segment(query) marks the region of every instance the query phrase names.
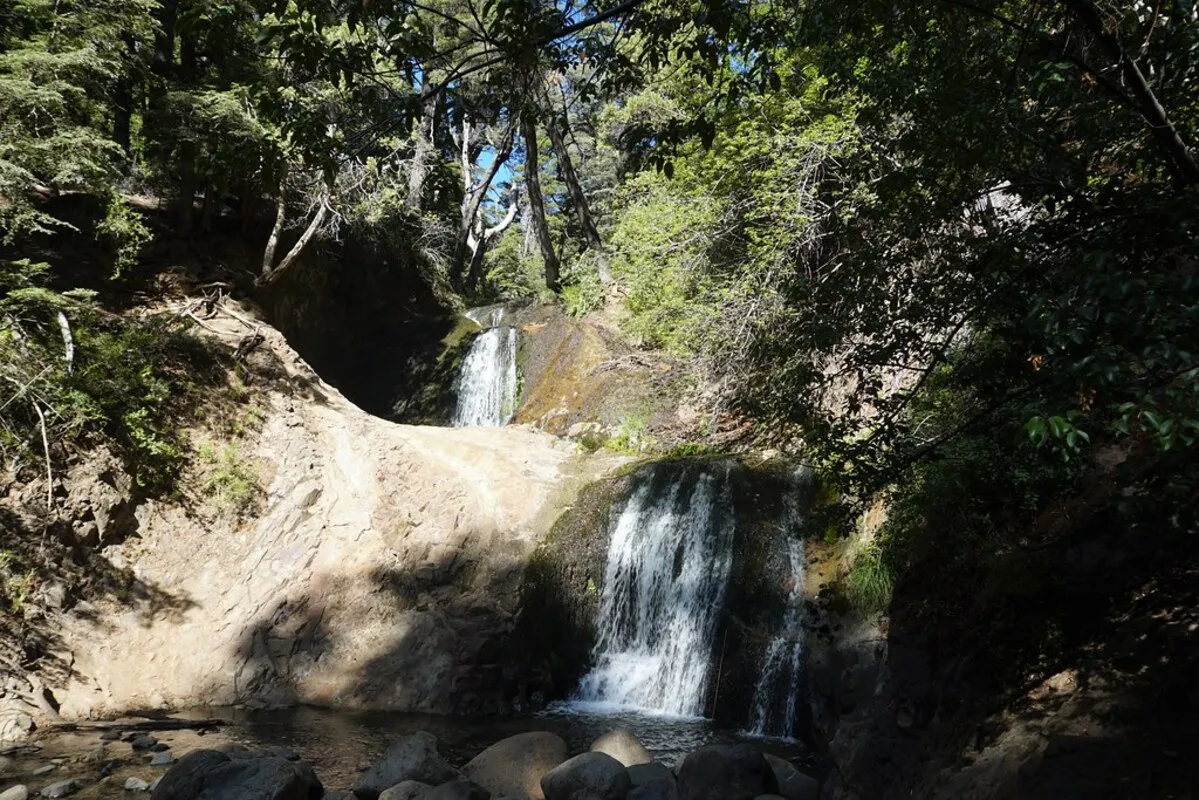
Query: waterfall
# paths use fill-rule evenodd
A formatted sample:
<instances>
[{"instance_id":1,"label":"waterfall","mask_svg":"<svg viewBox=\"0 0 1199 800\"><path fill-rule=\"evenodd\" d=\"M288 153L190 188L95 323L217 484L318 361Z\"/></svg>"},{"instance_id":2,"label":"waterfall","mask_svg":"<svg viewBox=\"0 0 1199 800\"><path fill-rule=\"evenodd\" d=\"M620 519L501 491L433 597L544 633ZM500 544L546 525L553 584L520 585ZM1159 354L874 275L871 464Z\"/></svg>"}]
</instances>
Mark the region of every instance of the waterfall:
<instances>
[{"instance_id":1,"label":"waterfall","mask_svg":"<svg viewBox=\"0 0 1199 800\"><path fill-rule=\"evenodd\" d=\"M735 528L727 466L717 474L709 469L701 471L674 468L654 470L636 487L611 530L595 651L596 665L581 682L575 700L612 707L642 709L675 715L696 717L704 715L715 638L732 563L732 548Z\"/></svg>"},{"instance_id":2,"label":"waterfall","mask_svg":"<svg viewBox=\"0 0 1199 800\"><path fill-rule=\"evenodd\" d=\"M759 678L751 702L750 725L749 732L756 735L775 735L790 739L796 738L795 722L802 677L804 635L803 602L805 575L804 542L799 530L802 523L800 499L811 483L811 473L804 467L791 474L791 490L786 497L783 529L788 533L787 548L790 584L787 595L787 605L781 627L766 649ZM782 706L782 715L776 712Z\"/></svg>"},{"instance_id":3,"label":"waterfall","mask_svg":"<svg viewBox=\"0 0 1199 800\"><path fill-rule=\"evenodd\" d=\"M467 317L481 325L486 318L492 326L476 337L462 365L458 380L458 399L452 421L453 427L489 426L493 427L504 426L516 409L517 391L516 355L517 351L517 331L514 327L502 325L503 307L496 309L477 309L467 312Z\"/></svg>"}]
</instances>

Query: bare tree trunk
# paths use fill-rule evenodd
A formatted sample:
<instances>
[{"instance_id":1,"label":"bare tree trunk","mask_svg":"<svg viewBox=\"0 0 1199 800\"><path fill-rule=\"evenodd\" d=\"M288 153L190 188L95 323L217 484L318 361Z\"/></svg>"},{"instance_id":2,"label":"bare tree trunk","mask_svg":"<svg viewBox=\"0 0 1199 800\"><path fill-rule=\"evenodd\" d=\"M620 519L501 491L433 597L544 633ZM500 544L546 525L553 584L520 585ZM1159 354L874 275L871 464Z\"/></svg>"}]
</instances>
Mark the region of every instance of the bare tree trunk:
<instances>
[{"instance_id":1,"label":"bare tree trunk","mask_svg":"<svg viewBox=\"0 0 1199 800\"><path fill-rule=\"evenodd\" d=\"M559 126L559 121L551 93L543 90L545 122L563 181L566 185L586 242L587 246L595 250L602 250L602 243L590 211L589 205L570 157L563 128Z\"/></svg>"},{"instance_id":2,"label":"bare tree trunk","mask_svg":"<svg viewBox=\"0 0 1199 800\"><path fill-rule=\"evenodd\" d=\"M471 257L466 286L469 291L473 291L482 280L485 253L494 241L514 222L518 208L518 197L511 197L506 214L496 225L485 229L476 237L472 236L468 241L471 252Z\"/></svg>"},{"instance_id":3,"label":"bare tree trunk","mask_svg":"<svg viewBox=\"0 0 1199 800\"><path fill-rule=\"evenodd\" d=\"M286 208L283 185L281 181L277 203L277 210L275 222L265 248L264 252L261 276L265 277L272 271L278 242L286 220Z\"/></svg>"},{"instance_id":4,"label":"bare tree trunk","mask_svg":"<svg viewBox=\"0 0 1199 800\"><path fill-rule=\"evenodd\" d=\"M522 131L526 144L525 179L533 225L536 231L544 265L544 274L547 288L556 293L561 290L560 267L554 250L545 215L544 200L539 178L539 164L536 125L532 115L526 112L522 117Z\"/></svg>"},{"instance_id":5,"label":"bare tree trunk","mask_svg":"<svg viewBox=\"0 0 1199 800\"><path fill-rule=\"evenodd\" d=\"M192 234L194 226L194 208L197 185L196 162L198 154L196 145L190 141L184 141L180 147L179 164L180 173L178 202L177 233L185 238ZM197 57L195 43L192 38L184 36L180 46L180 79L185 86L193 83L197 76Z\"/></svg>"},{"instance_id":6,"label":"bare tree trunk","mask_svg":"<svg viewBox=\"0 0 1199 800\"><path fill-rule=\"evenodd\" d=\"M507 127L500 142L496 147L492 162L482 180L476 185L472 185L471 171L473 163L469 122L464 122L462 140L460 144L464 189L459 228L455 243L454 257L451 267L451 284L458 289L462 289L468 272L467 253L473 253L470 240L476 225L481 206L499 170L511 155L515 133L513 124Z\"/></svg>"},{"instance_id":7,"label":"bare tree trunk","mask_svg":"<svg viewBox=\"0 0 1199 800\"><path fill-rule=\"evenodd\" d=\"M293 264L306 246L317 233L330 210L329 199L328 195L322 194L317 203L317 210L305 231L276 267L268 268L264 262L264 272L257 281L260 286L273 281ZM272 246L268 242L268 247Z\"/></svg>"}]
</instances>

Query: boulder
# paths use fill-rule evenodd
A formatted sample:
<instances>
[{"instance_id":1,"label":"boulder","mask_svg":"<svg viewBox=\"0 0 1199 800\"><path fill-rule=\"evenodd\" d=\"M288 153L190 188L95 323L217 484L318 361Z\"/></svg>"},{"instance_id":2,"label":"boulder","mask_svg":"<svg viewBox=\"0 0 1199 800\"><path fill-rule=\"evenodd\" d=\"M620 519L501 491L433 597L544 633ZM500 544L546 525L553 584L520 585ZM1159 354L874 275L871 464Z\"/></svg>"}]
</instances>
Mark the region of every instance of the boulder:
<instances>
[{"instance_id":1,"label":"boulder","mask_svg":"<svg viewBox=\"0 0 1199 800\"><path fill-rule=\"evenodd\" d=\"M149 791L150 783L142 779L135 776L131 776L125 780L123 787L126 791L135 792L145 792Z\"/></svg>"},{"instance_id":2,"label":"boulder","mask_svg":"<svg viewBox=\"0 0 1199 800\"><path fill-rule=\"evenodd\" d=\"M644 746L632 732L623 728L618 728L604 734L595 740L590 746L589 751L605 753L618 761L626 767L644 764L652 762L652 756Z\"/></svg>"},{"instance_id":3,"label":"boulder","mask_svg":"<svg viewBox=\"0 0 1199 800\"><path fill-rule=\"evenodd\" d=\"M491 796L487 790L469 780L462 779L442 784L424 794L420 795L420 800L488 800Z\"/></svg>"},{"instance_id":4,"label":"boulder","mask_svg":"<svg viewBox=\"0 0 1199 800\"><path fill-rule=\"evenodd\" d=\"M529 732L506 738L489 747L465 765L462 771L465 776L495 795L505 795L522 800L544 800L541 784L542 776L566 760L569 751L565 741L555 734L547 732Z\"/></svg>"},{"instance_id":5,"label":"boulder","mask_svg":"<svg viewBox=\"0 0 1199 800\"><path fill-rule=\"evenodd\" d=\"M625 766L613 757L601 752L587 752L571 758L548 772L541 778L541 786L546 800L623 800L633 786Z\"/></svg>"},{"instance_id":6,"label":"boulder","mask_svg":"<svg viewBox=\"0 0 1199 800\"><path fill-rule=\"evenodd\" d=\"M424 800L425 794L434 788L428 784L411 780L406 780L386 790L379 795L379 800Z\"/></svg>"},{"instance_id":7,"label":"boulder","mask_svg":"<svg viewBox=\"0 0 1199 800\"><path fill-rule=\"evenodd\" d=\"M627 796L627 800L678 800L678 793L674 776L666 766L657 762L630 766L627 771L634 788Z\"/></svg>"},{"instance_id":8,"label":"boulder","mask_svg":"<svg viewBox=\"0 0 1199 800\"><path fill-rule=\"evenodd\" d=\"M131 745L134 751L148 751L153 750L158 743L157 739L150 735L141 735L132 740Z\"/></svg>"},{"instance_id":9,"label":"boulder","mask_svg":"<svg viewBox=\"0 0 1199 800\"><path fill-rule=\"evenodd\" d=\"M309 765L271 757L231 759L225 754L215 751L199 750L188 754L179 760L163 777L152 790L151 800L194 800L216 798L223 800L319 800L325 791Z\"/></svg>"},{"instance_id":10,"label":"boulder","mask_svg":"<svg viewBox=\"0 0 1199 800\"><path fill-rule=\"evenodd\" d=\"M421 731L393 742L381 759L368 769L353 790L356 796L365 800L375 800L383 791L404 781L418 781L434 786L454 780L461 776L439 755L436 738L432 734Z\"/></svg>"},{"instance_id":11,"label":"boulder","mask_svg":"<svg viewBox=\"0 0 1199 800\"><path fill-rule=\"evenodd\" d=\"M26 800L29 796L28 789L23 785L17 785L0 792L0 800Z\"/></svg>"},{"instance_id":12,"label":"boulder","mask_svg":"<svg viewBox=\"0 0 1199 800\"><path fill-rule=\"evenodd\" d=\"M69 796L79 791L83 786L83 782L77 779L65 779L52 783L40 790L40 796L52 800Z\"/></svg>"},{"instance_id":13,"label":"boulder","mask_svg":"<svg viewBox=\"0 0 1199 800\"><path fill-rule=\"evenodd\" d=\"M154 753L153 757L149 761L149 766L167 766L173 763L175 759L170 751L163 751Z\"/></svg>"},{"instance_id":14,"label":"boulder","mask_svg":"<svg viewBox=\"0 0 1199 800\"><path fill-rule=\"evenodd\" d=\"M686 756L678 769L677 786L680 800L752 800L759 795L777 793L779 784L770 765L758 749L748 744L705 746Z\"/></svg>"},{"instance_id":15,"label":"boulder","mask_svg":"<svg viewBox=\"0 0 1199 800\"><path fill-rule=\"evenodd\" d=\"M802 772L785 759L769 754L764 755L774 774L778 785L778 794L787 800L819 800L821 786L820 782Z\"/></svg>"}]
</instances>

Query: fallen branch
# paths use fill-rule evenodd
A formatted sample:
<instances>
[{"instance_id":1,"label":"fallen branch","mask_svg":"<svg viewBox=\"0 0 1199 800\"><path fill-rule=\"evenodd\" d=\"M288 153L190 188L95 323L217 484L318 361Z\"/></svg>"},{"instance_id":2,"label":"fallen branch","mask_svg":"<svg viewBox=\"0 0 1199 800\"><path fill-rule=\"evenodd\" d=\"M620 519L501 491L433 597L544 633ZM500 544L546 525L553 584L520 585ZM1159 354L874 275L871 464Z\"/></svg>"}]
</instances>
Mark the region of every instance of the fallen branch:
<instances>
[{"instance_id":1,"label":"fallen branch","mask_svg":"<svg viewBox=\"0 0 1199 800\"><path fill-rule=\"evenodd\" d=\"M44 450L47 475L47 511L53 509L53 477L51 461L46 424L44 415L39 404L35 401L31 401L40 422L41 434Z\"/></svg>"},{"instance_id":2,"label":"fallen branch","mask_svg":"<svg viewBox=\"0 0 1199 800\"><path fill-rule=\"evenodd\" d=\"M77 731L111 731L134 732L183 730L205 730L217 728L226 724L223 720L209 718L197 720L189 720L168 718L159 720L148 720L137 722L106 722L98 721L62 722L53 724L52 728L56 731L64 732Z\"/></svg>"},{"instance_id":3,"label":"fallen branch","mask_svg":"<svg viewBox=\"0 0 1199 800\"><path fill-rule=\"evenodd\" d=\"M75 348L68 320L64 312L59 311L57 317L64 345L64 356L67 374L71 375L73 371Z\"/></svg>"}]
</instances>

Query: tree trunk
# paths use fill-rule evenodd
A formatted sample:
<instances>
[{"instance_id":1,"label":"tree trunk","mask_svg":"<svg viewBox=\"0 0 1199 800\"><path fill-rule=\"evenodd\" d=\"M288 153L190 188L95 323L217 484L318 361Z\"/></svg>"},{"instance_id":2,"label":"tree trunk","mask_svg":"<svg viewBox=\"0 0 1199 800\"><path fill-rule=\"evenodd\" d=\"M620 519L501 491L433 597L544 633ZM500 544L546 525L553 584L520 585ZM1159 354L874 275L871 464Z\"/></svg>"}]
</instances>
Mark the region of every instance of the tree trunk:
<instances>
[{"instance_id":1,"label":"tree trunk","mask_svg":"<svg viewBox=\"0 0 1199 800\"><path fill-rule=\"evenodd\" d=\"M283 187L281 182L277 204L277 210L275 222L265 248L261 275L265 278L272 270L279 239L286 220L286 207Z\"/></svg>"},{"instance_id":2,"label":"tree trunk","mask_svg":"<svg viewBox=\"0 0 1199 800\"><path fill-rule=\"evenodd\" d=\"M522 117L522 130L526 145L525 178L532 219L543 259L545 280L548 289L556 293L561 290L560 269L546 220L543 195L539 178L539 164L536 125L532 115L526 112Z\"/></svg>"},{"instance_id":3,"label":"tree trunk","mask_svg":"<svg viewBox=\"0 0 1199 800\"><path fill-rule=\"evenodd\" d=\"M1091 33L1103 48L1107 55L1118 63L1125 83L1139 112L1147 123L1154 138L1166 157L1170 170L1181 183L1188 185L1199 183L1199 163L1175 127L1141 71L1135 59L1125 51L1117 35L1106 26L1100 13L1093 0L1061 0L1062 4L1069 9Z\"/></svg>"},{"instance_id":4,"label":"tree trunk","mask_svg":"<svg viewBox=\"0 0 1199 800\"><path fill-rule=\"evenodd\" d=\"M131 162L133 157L131 135L134 100L133 87L133 76L129 74L122 74L115 86L113 97L113 140L121 147L127 161ZM130 63L133 63L135 44L132 36L126 33L121 36Z\"/></svg>"},{"instance_id":5,"label":"tree trunk","mask_svg":"<svg viewBox=\"0 0 1199 800\"><path fill-rule=\"evenodd\" d=\"M472 150L468 123L464 122L462 140L460 144L464 185L464 194L461 207L460 224L455 243L454 258L451 267L451 285L460 290L465 287L464 280L468 273L467 254L473 252L470 241L482 204L500 168L510 158L515 134L514 125L509 125L495 151L493 159L488 171L477 186L471 186Z\"/></svg>"},{"instance_id":6,"label":"tree trunk","mask_svg":"<svg viewBox=\"0 0 1199 800\"><path fill-rule=\"evenodd\" d=\"M499 237L514 222L518 206L518 198L512 196L506 214L495 226L486 229L475 239L468 240L471 250L471 257L466 286L468 291L474 291L482 281L485 253L495 239Z\"/></svg>"},{"instance_id":7,"label":"tree trunk","mask_svg":"<svg viewBox=\"0 0 1199 800\"><path fill-rule=\"evenodd\" d=\"M271 268L264 255L264 268L263 273L256 282L260 285L265 284L274 280L294 263L303 250L319 230L330 209L328 195L322 195L318 200L316 212L305 231L276 267ZM277 235L273 232L272 241L268 241L268 249L273 259L273 249L277 244ZM281 226L277 218L277 229Z\"/></svg>"},{"instance_id":8,"label":"tree trunk","mask_svg":"<svg viewBox=\"0 0 1199 800\"><path fill-rule=\"evenodd\" d=\"M430 162L434 149L434 136L438 99L438 95L427 74L422 74L421 97L422 114L417 131L411 165L408 177L408 188L405 206L416 212L421 211L425 184L431 167Z\"/></svg>"},{"instance_id":9,"label":"tree trunk","mask_svg":"<svg viewBox=\"0 0 1199 800\"><path fill-rule=\"evenodd\" d=\"M587 200L569 154L564 131L559 122L551 95L548 91L544 91L543 96L546 125L562 178L565 183L581 227L585 242L589 248L602 251L602 243L597 229L594 223Z\"/></svg>"},{"instance_id":10,"label":"tree trunk","mask_svg":"<svg viewBox=\"0 0 1199 800\"><path fill-rule=\"evenodd\" d=\"M179 147L179 172L177 232L180 236L187 237L192 234L194 226L194 212L195 196L198 184L196 172L197 148L194 142L185 140ZM184 36L181 42L180 51L180 80L184 86L192 86L197 76L197 56L194 38Z\"/></svg>"}]
</instances>

